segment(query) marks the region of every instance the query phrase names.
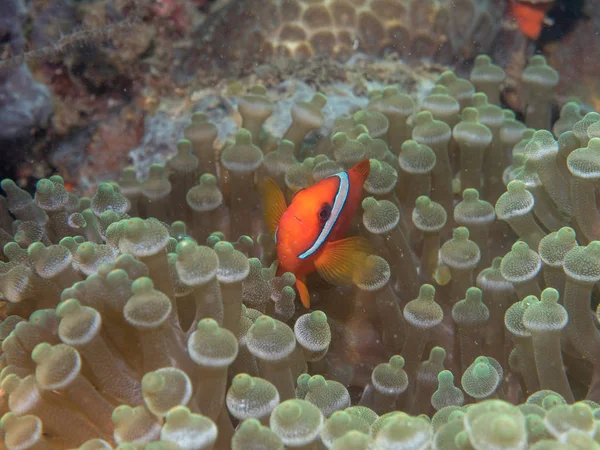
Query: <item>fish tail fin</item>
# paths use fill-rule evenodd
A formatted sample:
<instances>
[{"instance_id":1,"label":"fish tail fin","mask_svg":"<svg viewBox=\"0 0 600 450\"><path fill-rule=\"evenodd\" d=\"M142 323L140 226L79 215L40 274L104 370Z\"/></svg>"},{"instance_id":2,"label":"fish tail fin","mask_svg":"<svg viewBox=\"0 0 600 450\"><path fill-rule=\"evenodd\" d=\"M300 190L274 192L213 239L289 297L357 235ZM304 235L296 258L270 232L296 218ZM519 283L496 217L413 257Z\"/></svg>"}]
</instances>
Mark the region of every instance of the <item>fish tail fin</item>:
<instances>
[{"instance_id":1,"label":"fish tail fin","mask_svg":"<svg viewBox=\"0 0 600 450\"><path fill-rule=\"evenodd\" d=\"M305 277L296 277L296 287L298 291L302 305L309 310L310 307L310 295L306 285Z\"/></svg>"},{"instance_id":2,"label":"fish tail fin","mask_svg":"<svg viewBox=\"0 0 600 450\"><path fill-rule=\"evenodd\" d=\"M361 237L351 237L344 239L326 243L323 250L315 261L315 267L318 273L328 282L335 285L348 285L352 284L355 277L355 273L363 266L370 251L370 246L367 240Z\"/></svg>"},{"instance_id":3,"label":"fish tail fin","mask_svg":"<svg viewBox=\"0 0 600 450\"><path fill-rule=\"evenodd\" d=\"M264 212L264 218L269 232L274 238L281 218L287 207L286 201L283 193L275 181L267 177L262 187L263 204Z\"/></svg>"},{"instance_id":4,"label":"fish tail fin","mask_svg":"<svg viewBox=\"0 0 600 450\"><path fill-rule=\"evenodd\" d=\"M370 160L366 158L362 160L356 164L350 169L348 170L354 172L361 176L365 181L369 175L370 171Z\"/></svg>"}]
</instances>

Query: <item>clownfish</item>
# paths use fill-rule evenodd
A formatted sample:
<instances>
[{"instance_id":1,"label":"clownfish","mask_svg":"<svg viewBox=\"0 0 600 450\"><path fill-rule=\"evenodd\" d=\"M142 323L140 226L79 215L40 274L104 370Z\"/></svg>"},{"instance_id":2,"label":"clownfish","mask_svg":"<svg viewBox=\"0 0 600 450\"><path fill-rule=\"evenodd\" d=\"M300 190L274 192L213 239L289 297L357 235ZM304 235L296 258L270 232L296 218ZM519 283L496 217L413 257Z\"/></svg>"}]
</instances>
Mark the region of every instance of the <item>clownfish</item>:
<instances>
[{"instance_id":1,"label":"clownfish","mask_svg":"<svg viewBox=\"0 0 600 450\"><path fill-rule=\"evenodd\" d=\"M509 13L514 19L523 33L532 40L537 40L541 33L542 29L545 24L549 24L549 20L547 17L547 13L550 9L552 5L552 2L548 2L539 4L533 4L528 2L524 2L520 0L511 0L508 5Z\"/></svg>"},{"instance_id":2,"label":"clownfish","mask_svg":"<svg viewBox=\"0 0 600 450\"><path fill-rule=\"evenodd\" d=\"M286 272L292 272L296 277L296 285L303 307L310 308L310 297L306 284L306 276L315 271L331 284L351 284L354 273L366 256L369 246L365 238L355 237L344 238L355 216L362 197L362 189L370 171L370 163L368 159L364 159L347 171L337 173L297 192L288 207L283 193L272 179L266 179L263 189L264 215L267 227L276 242L278 265L277 277Z\"/></svg>"}]
</instances>

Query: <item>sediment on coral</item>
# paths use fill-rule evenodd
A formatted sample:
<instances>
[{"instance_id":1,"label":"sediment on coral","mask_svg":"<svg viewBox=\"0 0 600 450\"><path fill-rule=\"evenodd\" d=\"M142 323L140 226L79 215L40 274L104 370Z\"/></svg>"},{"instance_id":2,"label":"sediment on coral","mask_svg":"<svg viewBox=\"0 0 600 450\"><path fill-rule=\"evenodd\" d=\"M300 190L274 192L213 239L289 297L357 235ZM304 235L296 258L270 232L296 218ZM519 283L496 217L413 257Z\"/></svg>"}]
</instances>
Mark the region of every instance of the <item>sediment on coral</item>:
<instances>
[{"instance_id":1,"label":"sediment on coral","mask_svg":"<svg viewBox=\"0 0 600 450\"><path fill-rule=\"evenodd\" d=\"M526 74L530 88L525 125L496 103L503 76L487 57L479 57L470 81L445 71L421 104L393 86L371 93L368 107L337 119L331 129L323 130L326 97L319 94L294 105L290 128L279 136L270 135L263 126L278 100L262 86L254 87L238 105L244 127L219 146L216 129L201 112L194 115L169 161L151 166L147 179L137 180L134 167L126 169L118 181L101 184L90 199L68 192L60 175L39 181L33 197L10 180L2 180L0 202L0 290L1 310L0 432L6 449L281 449L286 448L379 449L591 449L600 447L600 333L592 300L598 293L600 277L600 214L597 201L600 175L600 115L592 112L581 118L568 103L555 125L549 121L554 79L540 57L533 58ZM296 302L295 275L277 273L276 244L266 231L260 199L263 182L271 177L289 200L297 192L366 158L372 171L364 186L361 207L350 233L367 238L373 251L354 275L353 286L329 286L316 275L308 278L312 311Z\"/></svg>"}]
</instances>

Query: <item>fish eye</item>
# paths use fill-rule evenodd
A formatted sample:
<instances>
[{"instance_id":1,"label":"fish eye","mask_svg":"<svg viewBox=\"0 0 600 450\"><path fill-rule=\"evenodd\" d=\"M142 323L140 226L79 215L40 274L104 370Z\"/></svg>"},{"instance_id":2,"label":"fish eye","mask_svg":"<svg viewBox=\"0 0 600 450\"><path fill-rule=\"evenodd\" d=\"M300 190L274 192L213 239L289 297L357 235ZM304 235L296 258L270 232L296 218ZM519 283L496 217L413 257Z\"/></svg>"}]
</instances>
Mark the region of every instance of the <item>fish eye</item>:
<instances>
[{"instance_id":1,"label":"fish eye","mask_svg":"<svg viewBox=\"0 0 600 450\"><path fill-rule=\"evenodd\" d=\"M331 206L328 204L323 204L320 209L318 213L319 218L321 221L325 221L330 218L331 212Z\"/></svg>"}]
</instances>

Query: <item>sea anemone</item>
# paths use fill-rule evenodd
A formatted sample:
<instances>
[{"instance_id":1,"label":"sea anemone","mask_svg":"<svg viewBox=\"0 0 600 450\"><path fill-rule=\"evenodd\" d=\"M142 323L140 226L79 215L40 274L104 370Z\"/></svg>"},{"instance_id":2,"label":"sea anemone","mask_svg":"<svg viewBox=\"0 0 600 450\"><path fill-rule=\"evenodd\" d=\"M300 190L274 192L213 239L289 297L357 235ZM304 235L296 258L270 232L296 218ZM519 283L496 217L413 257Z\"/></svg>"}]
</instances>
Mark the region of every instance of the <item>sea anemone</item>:
<instances>
[{"instance_id":1,"label":"sea anemone","mask_svg":"<svg viewBox=\"0 0 600 450\"><path fill-rule=\"evenodd\" d=\"M524 75L528 91L526 120L531 130L497 105L503 74L488 57L480 56L469 81L445 71L421 105L393 86L371 94L368 107L337 119L332 129L315 136L314 130L323 128L326 97L319 94L292 107L292 124L281 137L271 136L262 126L277 102L263 86L254 87L238 104L244 128L218 148L216 127L196 112L170 160L151 166L147 179L139 181L131 167L115 182L102 184L91 199L68 193L60 175L39 181L33 197L10 180L3 180L0 201L0 283L1 315L0 427L6 449L68 448L235 449L330 448L334 449L597 448L600 393L600 334L591 301L597 295L600 278L600 216L598 205L600 139L598 114L577 115L577 106L569 102L551 130L549 110L556 78L540 56L534 57ZM368 238L372 250L350 286L331 287L317 277L309 278L313 310L307 311L295 299L294 274L278 274L272 237L266 234L260 199L261 185L270 176L290 198L295 192L368 157L372 171L365 184L361 211L350 233Z\"/></svg>"}]
</instances>

